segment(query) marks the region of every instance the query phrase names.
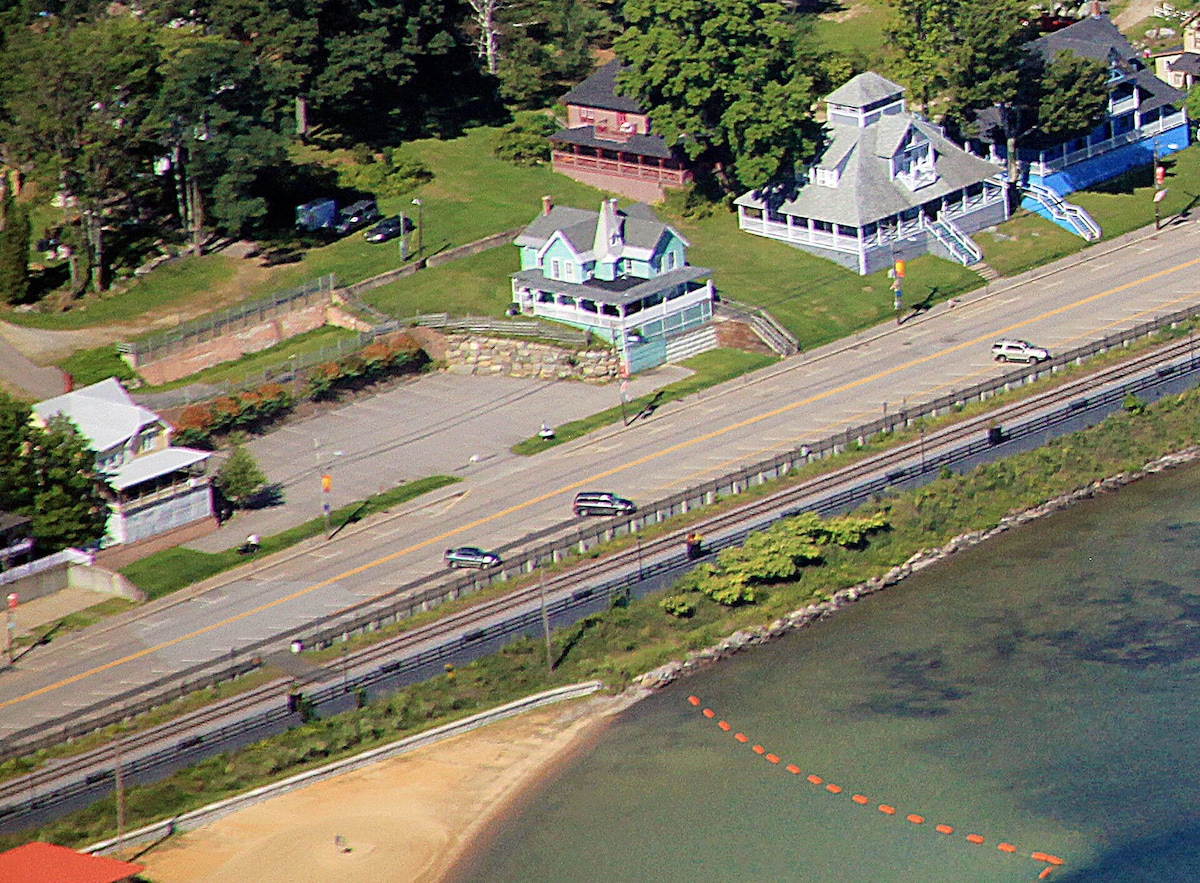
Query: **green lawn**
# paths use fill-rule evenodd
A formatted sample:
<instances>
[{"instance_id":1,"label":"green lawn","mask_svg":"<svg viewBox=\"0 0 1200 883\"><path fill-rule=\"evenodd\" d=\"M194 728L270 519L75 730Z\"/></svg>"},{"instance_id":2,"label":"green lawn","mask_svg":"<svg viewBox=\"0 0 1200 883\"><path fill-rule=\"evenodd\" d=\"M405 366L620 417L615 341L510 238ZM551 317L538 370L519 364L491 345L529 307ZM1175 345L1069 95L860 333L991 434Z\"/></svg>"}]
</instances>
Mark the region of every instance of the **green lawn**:
<instances>
[{"instance_id":1,"label":"green lawn","mask_svg":"<svg viewBox=\"0 0 1200 883\"><path fill-rule=\"evenodd\" d=\"M816 18L813 23L813 35L831 51L845 54L852 62L856 70L872 70L884 76L895 77L891 72L898 55L885 36L885 31L896 23L897 15L893 5L877 0L855 0L855 2L835 3L831 4L829 13Z\"/></svg>"},{"instance_id":2,"label":"green lawn","mask_svg":"<svg viewBox=\"0 0 1200 883\"><path fill-rule=\"evenodd\" d=\"M738 231L734 214L719 211L703 221L673 220L693 245L687 256L691 264L715 268L714 281L721 295L766 309L798 338L803 349L811 349L875 324L895 315L890 281L882 271L866 277L783 243ZM981 276L958 265L928 255L908 262L903 301L906 308L918 303L941 301L983 285Z\"/></svg>"},{"instance_id":3,"label":"green lawn","mask_svg":"<svg viewBox=\"0 0 1200 883\"><path fill-rule=\"evenodd\" d=\"M520 268L516 246L506 245L420 272L366 293L363 300L380 310L396 317L407 317L422 313L448 312L454 315L501 316L512 298L509 274Z\"/></svg>"},{"instance_id":4,"label":"green lawn","mask_svg":"<svg viewBox=\"0 0 1200 883\"><path fill-rule=\"evenodd\" d=\"M980 231L971 236L984 252L984 261L1003 276L1012 276L1034 267L1078 251L1086 245L1082 239L1041 216L1022 211L993 231Z\"/></svg>"},{"instance_id":5,"label":"green lawn","mask_svg":"<svg viewBox=\"0 0 1200 883\"><path fill-rule=\"evenodd\" d=\"M229 257L219 254L211 254L198 258L188 257L166 263L145 277L128 283L128 289L89 301L69 311L60 313L25 313L5 312L3 319L16 324L52 329L72 329L125 322L139 317L152 310L176 307L184 309L205 296L207 291L226 282L235 275L236 266ZM247 292L247 296L261 296L269 292Z\"/></svg>"},{"instance_id":6,"label":"green lawn","mask_svg":"<svg viewBox=\"0 0 1200 883\"><path fill-rule=\"evenodd\" d=\"M412 204L413 197L422 200L421 218L424 228L422 247L426 255L477 240L495 233L527 224L541 211L541 197L548 194L556 203L598 208L604 193L552 172L548 164L525 169L494 158L491 145L499 130L492 127L470 129L464 136L447 140L423 139L405 144L405 151L423 161L435 174L434 180L403 197L380 200L380 209L386 216L405 212L416 221L418 208ZM354 234L336 243L309 252L301 263L283 276L285 287L332 271L344 283L358 281L400 266L398 241L375 245L367 244L361 234ZM417 234L411 234L410 247L415 251Z\"/></svg>"}]
</instances>

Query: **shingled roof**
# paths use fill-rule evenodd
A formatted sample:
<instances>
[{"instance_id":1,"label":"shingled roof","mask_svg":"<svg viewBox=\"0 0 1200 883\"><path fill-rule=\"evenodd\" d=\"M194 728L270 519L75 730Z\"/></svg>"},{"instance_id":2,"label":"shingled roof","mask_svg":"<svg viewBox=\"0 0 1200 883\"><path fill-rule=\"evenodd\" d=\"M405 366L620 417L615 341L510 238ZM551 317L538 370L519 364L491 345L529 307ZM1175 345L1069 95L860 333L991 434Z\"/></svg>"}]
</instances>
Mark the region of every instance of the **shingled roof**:
<instances>
[{"instance_id":1,"label":"shingled roof","mask_svg":"<svg viewBox=\"0 0 1200 883\"><path fill-rule=\"evenodd\" d=\"M617 76L625 68L620 60L614 60L600 68L560 99L563 103L630 113L645 113L640 104L634 99L618 95L615 90Z\"/></svg>"}]
</instances>

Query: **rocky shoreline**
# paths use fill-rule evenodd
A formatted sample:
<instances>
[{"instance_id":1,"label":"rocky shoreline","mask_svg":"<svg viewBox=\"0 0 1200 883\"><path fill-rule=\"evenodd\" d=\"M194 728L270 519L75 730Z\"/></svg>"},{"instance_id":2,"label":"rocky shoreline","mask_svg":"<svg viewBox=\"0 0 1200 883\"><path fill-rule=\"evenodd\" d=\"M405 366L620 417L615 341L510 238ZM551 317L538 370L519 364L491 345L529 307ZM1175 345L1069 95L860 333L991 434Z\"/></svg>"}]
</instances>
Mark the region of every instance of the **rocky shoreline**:
<instances>
[{"instance_id":1,"label":"rocky shoreline","mask_svg":"<svg viewBox=\"0 0 1200 883\"><path fill-rule=\"evenodd\" d=\"M940 548L919 550L908 559L882 575L838 591L825 601L810 604L774 621L770 625L741 629L714 645L692 652L683 660L674 660L639 676L631 682L630 689L648 693L664 688L675 681L749 648L769 642L833 614L864 597L881 591L961 551L983 543L1011 529L1069 508L1079 503L1116 490L1150 475L1200 460L1200 446L1194 446L1183 451L1165 455L1147 464L1135 472L1124 472L1092 483L1017 514L1004 517L992 528L966 532L954 537Z\"/></svg>"}]
</instances>

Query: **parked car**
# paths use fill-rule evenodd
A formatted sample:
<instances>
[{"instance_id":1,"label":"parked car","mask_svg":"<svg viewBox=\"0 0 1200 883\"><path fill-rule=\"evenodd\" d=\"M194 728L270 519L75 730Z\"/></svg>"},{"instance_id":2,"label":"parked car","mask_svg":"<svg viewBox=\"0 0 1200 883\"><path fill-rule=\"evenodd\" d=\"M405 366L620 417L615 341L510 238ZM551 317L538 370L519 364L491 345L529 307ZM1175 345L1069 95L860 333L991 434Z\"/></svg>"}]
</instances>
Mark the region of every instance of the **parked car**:
<instances>
[{"instance_id":1,"label":"parked car","mask_svg":"<svg viewBox=\"0 0 1200 883\"><path fill-rule=\"evenodd\" d=\"M296 227L303 232L327 231L335 227L338 219L335 200L328 198L321 198L296 207Z\"/></svg>"},{"instance_id":2,"label":"parked car","mask_svg":"<svg viewBox=\"0 0 1200 883\"><path fill-rule=\"evenodd\" d=\"M379 243L388 241L408 232L412 229L411 221L405 225L402 221L401 216L397 215L383 219L364 233L365 238L368 242Z\"/></svg>"},{"instance_id":3,"label":"parked car","mask_svg":"<svg viewBox=\"0 0 1200 883\"><path fill-rule=\"evenodd\" d=\"M609 492L581 492L575 496L573 507L576 516L625 514L635 512L637 507L634 502Z\"/></svg>"},{"instance_id":4,"label":"parked car","mask_svg":"<svg viewBox=\"0 0 1200 883\"><path fill-rule=\"evenodd\" d=\"M444 560L448 568L471 567L481 569L497 566L502 563L501 558L494 553L475 547L464 546L445 550Z\"/></svg>"},{"instance_id":5,"label":"parked car","mask_svg":"<svg viewBox=\"0 0 1200 883\"><path fill-rule=\"evenodd\" d=\"M1002 339L994 343L992 347L992 356L996 361L1005 362L1011 361L1030 362L1038 362L1048 360L1051 356L1046 349L1036 346L1026 340L1016 340Z\"/></svg>"},{"instance_id":6,"label":"parked car","mask_svg":"<svg viewBox=\"0 0 1200 883\"><path fill-rule=\"evenodd\" d=\"M380 212L374 199L364 199L356 202L340 212L335 227L335 232L339 235L344 235L366 226L380 218Z\"/></svg>"}]
</instances>

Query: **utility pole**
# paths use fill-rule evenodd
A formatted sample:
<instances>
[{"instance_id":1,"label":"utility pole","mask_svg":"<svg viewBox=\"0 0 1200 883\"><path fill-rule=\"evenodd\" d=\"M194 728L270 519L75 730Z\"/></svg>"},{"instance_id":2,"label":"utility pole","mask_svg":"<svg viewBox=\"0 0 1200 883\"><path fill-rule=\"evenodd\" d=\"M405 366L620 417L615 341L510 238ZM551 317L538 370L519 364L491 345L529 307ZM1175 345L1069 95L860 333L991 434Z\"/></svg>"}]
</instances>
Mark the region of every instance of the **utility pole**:
<instances>
[{"instance_id":1,"label":"utility pole","mask_svg":"<svg viewBox=\"0 0 1200 883\"><path fill-rule=\"evenodd\" d=\"M123 780L121 739L119 735L114 743L116 756L114 773L117 809L117 824L116 853L119 857L122 852L122 842L125 829L126 817L125 794Z\"/></svg>"},{"instance_id":2,"label":"utility pole","mask_svg":"<svg viewBox=\"0 0 1200 883\"><path fill-rule=\"evenodd\" d=\"M553 672L554 666L552 643L545 593L542 568L539 565L538 572L538 579L542 621L546 645L547 660L548 672Z\"/></svg>"}]
</instances>

